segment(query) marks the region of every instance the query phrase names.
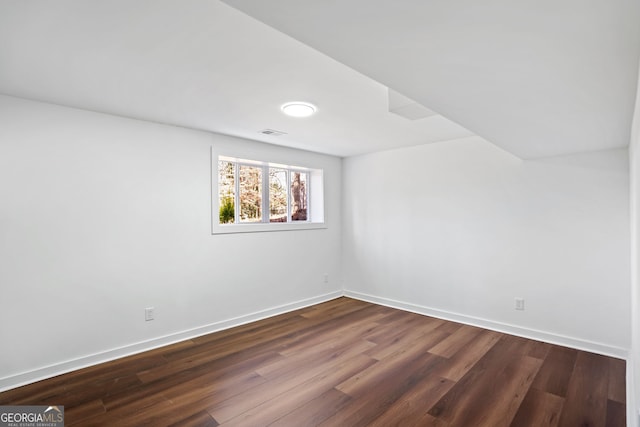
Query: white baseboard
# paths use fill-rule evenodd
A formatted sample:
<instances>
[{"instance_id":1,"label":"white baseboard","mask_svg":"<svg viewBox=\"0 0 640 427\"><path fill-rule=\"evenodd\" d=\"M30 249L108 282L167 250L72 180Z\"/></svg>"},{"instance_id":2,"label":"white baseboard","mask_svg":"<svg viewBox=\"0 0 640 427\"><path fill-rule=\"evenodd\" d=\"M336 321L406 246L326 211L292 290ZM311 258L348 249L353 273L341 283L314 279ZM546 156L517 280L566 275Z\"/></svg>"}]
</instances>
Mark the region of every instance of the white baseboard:
<instances>
[{"instance_id":1,"label":"white baseboard","mask_svg":"<svg viewBox=\"0 0 640 427\"><path fill-rule=\"evenodd\" d=\"M563 346L627 360L630 350L604 344L541 331L489 320L441 310L419 305L371 295L345 289L344 296L407 311L456 322L470 325L535 340Z\"/></svg>"},{"instance_id":2,"label":"white baseboard","mask_svg":"<svg viewBox=\"0 0 640 427\"><path fill-rule=\"evenodd\" d=\"M290 303L172 334L163 336L94 354L58 363L9 376L0 378L0 392L76 370L172 344L189 339L263 319L334 299L343 296L416 313L479 327L518 336L628 360L629 351L626 349L560 335L450 312L419 305L353 291L345 290L330 293ZM631 382L628 377L627 385Z\"/></svg>"},{"instance_id":3,"label":"white baseboard","mask_svg":"<svg viewBox=\"0 0 640 427\"><path fill-rule=\"evenodd\" d=\"M331 300L343 296L342 290L278 306L241 316L213 323L181 332L171 334L86 356L46 366L9 376L0 379L0 392L73 371L139 353L175 343L270 317Z\"/></svg>"}]
</instances>

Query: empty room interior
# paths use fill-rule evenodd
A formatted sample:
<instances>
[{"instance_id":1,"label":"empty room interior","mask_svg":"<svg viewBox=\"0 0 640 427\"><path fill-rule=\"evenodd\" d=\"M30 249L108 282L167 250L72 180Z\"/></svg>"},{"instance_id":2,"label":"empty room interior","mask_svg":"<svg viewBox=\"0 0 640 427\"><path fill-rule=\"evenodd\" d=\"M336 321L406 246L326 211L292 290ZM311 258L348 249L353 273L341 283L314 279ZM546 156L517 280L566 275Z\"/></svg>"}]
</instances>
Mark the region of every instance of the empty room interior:
<instances>
[{"instance_id":1,"label":"empty room interior","mask_svg":"<svg viewBox=\"0 0 640 427\"><path fill-rule=\"evenodd\" d=\"M638 93L640 50L640 1L534 1L259 1L241 0L0 1L0 413L31 405L63 412L65 425L321 426L640 426L640 301L638 275L640 175L640 107Z\"/></svg>"}]
</instances>

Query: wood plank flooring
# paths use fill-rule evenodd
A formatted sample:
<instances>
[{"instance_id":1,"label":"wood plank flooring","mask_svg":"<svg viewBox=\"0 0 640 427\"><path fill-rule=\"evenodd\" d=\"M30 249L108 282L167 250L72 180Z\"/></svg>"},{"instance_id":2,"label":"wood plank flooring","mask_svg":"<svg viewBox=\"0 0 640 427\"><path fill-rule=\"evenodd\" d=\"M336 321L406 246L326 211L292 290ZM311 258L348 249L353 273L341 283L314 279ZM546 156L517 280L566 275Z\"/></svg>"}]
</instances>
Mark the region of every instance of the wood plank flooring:
<instances>
[{"instance_id":1,"label":"wood plank flooring","mask_svg":"<svg viewBox=\"0 0 640 427\"><path fill-rule=\"evenodd\" d=\"M49 379L0 394L0 404L65 405L66 426L295 426L379 426L496 427L591 426L616 427L625 425L625 361L530 340L341 297L322 304Z\"/></svg>"}]
</instances>

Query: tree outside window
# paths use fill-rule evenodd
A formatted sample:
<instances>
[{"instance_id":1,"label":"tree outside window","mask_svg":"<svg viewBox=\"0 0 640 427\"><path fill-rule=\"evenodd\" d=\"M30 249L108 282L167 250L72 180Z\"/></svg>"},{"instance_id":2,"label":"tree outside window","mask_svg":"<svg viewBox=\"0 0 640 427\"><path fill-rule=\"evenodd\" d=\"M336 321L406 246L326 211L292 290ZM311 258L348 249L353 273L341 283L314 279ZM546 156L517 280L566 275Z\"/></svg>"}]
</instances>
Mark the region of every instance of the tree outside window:
<instances>
[{"instance_id":1,"label":"tree outside window","mask_svg":"<svg viewBox=\"0 0 640 427\"><path fill-rule=\"evenodd\" d=\"M309 221L308 195L309 191L309 172L301 170L282 167L274 167L264 164L246 164L240 161L228 160L218 160L218 178L219 224L250 223L281 223Z\"/></svg>"}]
</instances>

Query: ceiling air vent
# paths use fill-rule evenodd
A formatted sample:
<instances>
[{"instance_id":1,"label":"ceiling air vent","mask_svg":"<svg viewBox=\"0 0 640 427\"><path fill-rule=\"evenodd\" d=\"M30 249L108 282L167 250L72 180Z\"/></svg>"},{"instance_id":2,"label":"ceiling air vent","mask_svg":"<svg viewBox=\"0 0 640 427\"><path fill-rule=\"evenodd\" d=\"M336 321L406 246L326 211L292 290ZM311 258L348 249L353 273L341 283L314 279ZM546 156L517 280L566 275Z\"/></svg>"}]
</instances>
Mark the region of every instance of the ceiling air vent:
<instances>
[{"instance_id":1,"label":"ceiling air vent","mask_svg":"<svg viewBox=\"0 0 640 427\"><path fill-rule=\"evenodd\" d=\"M264 129L263 131L262 129L259 133L266 135L275 136L279 136L287 134L286 132L279 131L271 129Z\"/></svg>"},{"instance_id":2,"label":"ceiling air vent","mask_svg":"<svg viewBox=\"0 0 640 427\"><path fill-rule=\"evenodd\" d=\"M388 98L389 112L393 113L410 120L417 120L436 115L438 114L431 110L411 99L389 88L388 89Z\"/></svg>"}]
</instances>

